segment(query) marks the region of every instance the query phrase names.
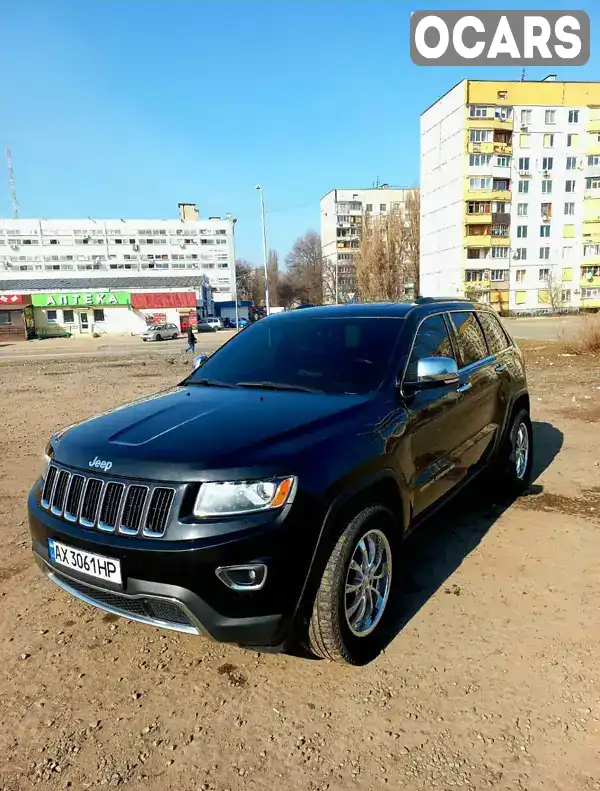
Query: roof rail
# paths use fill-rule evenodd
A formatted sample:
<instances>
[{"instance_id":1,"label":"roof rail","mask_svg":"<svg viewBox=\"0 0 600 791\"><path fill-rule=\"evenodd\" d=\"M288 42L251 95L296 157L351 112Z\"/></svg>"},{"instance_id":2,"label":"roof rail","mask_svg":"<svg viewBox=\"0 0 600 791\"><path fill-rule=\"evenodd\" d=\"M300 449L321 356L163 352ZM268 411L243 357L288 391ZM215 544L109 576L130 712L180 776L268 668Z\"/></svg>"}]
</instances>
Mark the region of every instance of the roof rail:
<instances>
[{"instance_id":1,"label":"roof rail","mask_svg":"<svg viewBox=\"0 0 600 791\"><path fill-rule=\"evenodd\" d=\"M414 299L414 304L424 304L444 302L460 302L471 303L475 301L469 298L459 297L426 297L420 296Z\"/></svg>"}]
</instances>

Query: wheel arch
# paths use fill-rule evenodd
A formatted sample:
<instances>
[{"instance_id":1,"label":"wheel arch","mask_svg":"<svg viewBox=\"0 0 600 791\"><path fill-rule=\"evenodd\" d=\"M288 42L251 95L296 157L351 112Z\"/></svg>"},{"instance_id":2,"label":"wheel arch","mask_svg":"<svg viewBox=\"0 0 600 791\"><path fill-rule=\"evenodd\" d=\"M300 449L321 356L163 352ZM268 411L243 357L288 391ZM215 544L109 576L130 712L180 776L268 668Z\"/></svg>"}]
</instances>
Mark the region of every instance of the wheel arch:
<instances>
[{"instance_id":1,"label":"wheel arch","mask_svg":"<svg viewBox=\"0 0 600 791\"><path fill-rule=\"evenodd\" d=\"M523 390L516 394L510 403L509 407L506 411L506 418L499 439L499 447L503 443L506 438L512 424L514 418L520 409L525 409L530 415L530 397L527 390Z\"/></svg>"},{"instance_id":2,"label":"wheel arch","mask_svg":"<svg viewBox=\"0 0 600 791\"><path fill-rule=\"evenodd\" d=\"M343 526L368 505L378 504L387 507L397 520L398 540L402 538L410 521L410 497L392 469L383 469L359 481L354 481L337 496L331 504L322 523L300 597L297 609L302 610L311 603L319 584L320 577L335 543L343 530Z\"/></svg>"}]
</instances>

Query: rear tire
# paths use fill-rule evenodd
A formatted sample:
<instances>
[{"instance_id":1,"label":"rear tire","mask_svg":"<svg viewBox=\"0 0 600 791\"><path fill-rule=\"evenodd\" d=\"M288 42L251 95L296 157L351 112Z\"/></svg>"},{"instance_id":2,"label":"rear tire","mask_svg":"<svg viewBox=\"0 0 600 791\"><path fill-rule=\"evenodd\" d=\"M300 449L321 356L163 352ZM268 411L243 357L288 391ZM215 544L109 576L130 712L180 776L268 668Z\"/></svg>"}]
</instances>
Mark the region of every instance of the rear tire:
<instances>
[{"instance_id":1,"label":"rear tire","mask_svg":"<svg viewBox=\"0 0 600 791\"><path fill-rule=\"evenodd\" d=\"M526 409L520 409L513 417L509 428L492 468L493 481L496 489L500 486L507 495L515 497L526 491L530 487L533 463L533 430L529 413Z\"/></svg>"},{"instance_id":2,"label":"rear tire","mask_svg":"<svg viewBox=\"0 0 600 791\"><path fill-rule=\"evenodd\" d=\"M363 665L373 660L384 647L386 615L390 612L389 600L393 590L392 566L400 567L399 558L392 563L392 556L398 543L398 526L393 514L382 505L373 505L363 509L351 520L338 539L326 564L314 602L308 630L308 648L314 655L344 664Z\"/></svg>"},{"instance_id":3,"label":"rear tire","mask_svg":"<svg viewBox=\"0 0 600 791\"><path fill-rule=\"evenodd\" d=\"M174 335L173 333L172 339L174 340L178 339L178 335L176 332Z\"/></svg>"}]
</instances>

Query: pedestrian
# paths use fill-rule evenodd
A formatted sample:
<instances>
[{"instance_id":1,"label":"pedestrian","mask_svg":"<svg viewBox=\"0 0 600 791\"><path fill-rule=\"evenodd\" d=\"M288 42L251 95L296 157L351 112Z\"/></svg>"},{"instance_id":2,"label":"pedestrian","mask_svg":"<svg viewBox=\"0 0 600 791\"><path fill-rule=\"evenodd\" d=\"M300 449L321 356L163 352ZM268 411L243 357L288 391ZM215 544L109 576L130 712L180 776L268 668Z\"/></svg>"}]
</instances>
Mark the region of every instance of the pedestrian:
<instances>
[{"instance_id":1,"label":"pedestrian","mask_svg":"<svg viewBox=\"0 0 600 791\"><path fill-rule=\"evenodd\" d=\"M190 351L194 352L196 344L196 337L194 334L192 326L190 325L187 332L188 346L185 350L186 352Z\"/></svg>"}]
</instances>

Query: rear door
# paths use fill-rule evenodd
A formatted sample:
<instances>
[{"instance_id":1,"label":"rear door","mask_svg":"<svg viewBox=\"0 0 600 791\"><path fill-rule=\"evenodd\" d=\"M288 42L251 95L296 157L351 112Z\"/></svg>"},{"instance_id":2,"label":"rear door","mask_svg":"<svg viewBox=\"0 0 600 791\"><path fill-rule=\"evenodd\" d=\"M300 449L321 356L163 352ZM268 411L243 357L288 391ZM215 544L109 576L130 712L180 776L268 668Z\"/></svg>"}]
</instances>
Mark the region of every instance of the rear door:
<instances>
[{"instance_id":1,"label":"rear door","mask_svg":"<svg viewBox=\"0 0 600 791\"><path fill-rule=\"evenodd\" d=\"M499 375L495 368L495 358L490 353L485 336L474 310L454 311L449 314L459 358L460 383L458 389L462 396L455 411L455 419L466 427L466 436L465 441L458 454L463 475L467 474L483 459L498 429L498 401Z\"/></svg>"},{"instance_id":2,"label":"rear door","mask_svg":"<svg viewBox=\"0 0 600 791\"><path fill-rule=\"evenodd\" d=\"M412 468L411 483L415 516L421 513L451 489L463 475L457 468L456 451L464 445L467 439L468 428L463 421L456 419L455 410L463 398L455 383L448 385L442 384L438 387L420 390L409 396L406 401L407 417L406 436L410 438L410 464ZM416 380L417 364L420 358L437 356L454 358L459 363L450 336L446 319L443 314L435 314L424 319L418 328L403 381Z\"/></svg>"}]
</instances>

